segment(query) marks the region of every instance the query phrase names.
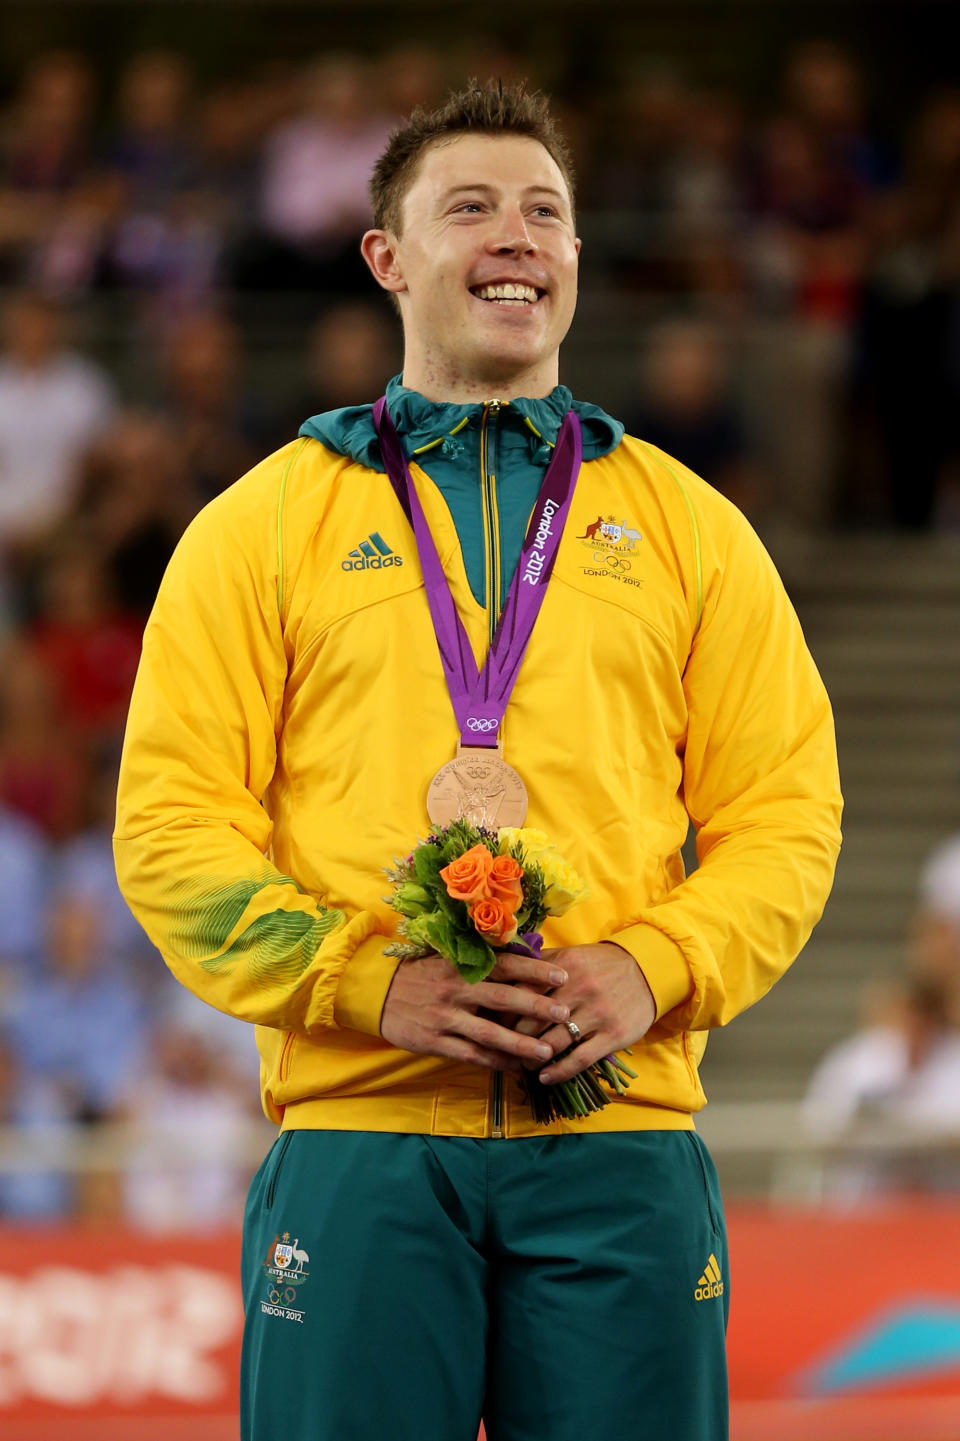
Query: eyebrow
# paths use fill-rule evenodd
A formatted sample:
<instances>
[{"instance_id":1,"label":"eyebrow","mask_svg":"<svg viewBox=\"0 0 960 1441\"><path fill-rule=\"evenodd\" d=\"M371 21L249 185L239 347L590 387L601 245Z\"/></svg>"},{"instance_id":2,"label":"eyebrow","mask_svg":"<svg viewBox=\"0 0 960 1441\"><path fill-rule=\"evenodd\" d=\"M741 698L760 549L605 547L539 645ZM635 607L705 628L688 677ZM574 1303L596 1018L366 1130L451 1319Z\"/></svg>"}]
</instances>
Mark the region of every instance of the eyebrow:
<instances>
[{"instance_id":1,"label":"eyebrow","mask_svg":"<svg viewBox=\"0 0 960 1441\"><path fill-rule=\"evenodd\" d=\"M478 182L460 184L451 187L443 193L442 199L445 202L459 194L467 193L492 195L497 187L486 183ZM549 196L569 204L569 198L563 191L549 185L528 185L522 192L524 196L539 195Z\"/></svg>"}]
</instances>

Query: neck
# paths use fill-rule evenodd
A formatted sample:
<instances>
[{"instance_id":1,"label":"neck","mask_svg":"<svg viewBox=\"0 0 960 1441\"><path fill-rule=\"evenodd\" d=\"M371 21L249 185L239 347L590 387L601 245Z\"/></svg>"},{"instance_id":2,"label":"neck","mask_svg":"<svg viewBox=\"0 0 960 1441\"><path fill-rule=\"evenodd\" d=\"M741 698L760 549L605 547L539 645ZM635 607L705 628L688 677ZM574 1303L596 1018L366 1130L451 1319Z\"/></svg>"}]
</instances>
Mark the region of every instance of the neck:
<instances>
[{"instance_id":1,"label":"neck","mask_svg":"<svg viewBox=\"0 0 960 1441\"><path fill-rule=\"evenodd\" d=\"M407 352L401 381L405 388L416 391L429 400L438 403L482 403L494 398L505 401L521 397L535 399L547 397L559 383L558 357L554 356L551 362L518 370L491 370L482 374L461 372L447 365L418 360Z\"/></svg>"}]
</instances>

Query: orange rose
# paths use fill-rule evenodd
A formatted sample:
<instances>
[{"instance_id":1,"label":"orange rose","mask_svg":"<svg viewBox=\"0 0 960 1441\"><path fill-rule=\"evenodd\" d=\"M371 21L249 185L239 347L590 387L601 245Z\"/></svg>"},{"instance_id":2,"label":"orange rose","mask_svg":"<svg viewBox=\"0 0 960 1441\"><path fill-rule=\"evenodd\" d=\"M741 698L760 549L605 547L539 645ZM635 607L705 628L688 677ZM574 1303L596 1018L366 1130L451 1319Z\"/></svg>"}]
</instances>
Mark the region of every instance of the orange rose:
<instances>
[{"instance_id":1,"label":"orange rose","mask_svg":"<svg viewBox=\"0 0 960 1441\"><path fill-rule=\"evenodd\" d=\"M478 843L438 872L444 881L448 895L453 899L471 904L489 896L488 880L495 860L484 844Z\"/></svg>"},{"instance_id":2,"label":"orange rose","mask_svg":"<svg viewBox=\"0 0 960 1441\"><path fill-rule=\"evenodd\" d=\"M513 941L517 934L517 926L513 911L507 908L500 900L490 898L480 900L474 905L470 907L469 916L480 936L492 946L503 946Z\"/></svg>"},{"instance_id":3,"label":"orange rose","mask_svg":"<svg viewBox=\"0 0 960 1441\"><path fill-rule=\"evenodd\" d=\"M491 896L501 901L514 913L518 909L522 899L522 885L523 867L510 855L502 855L494 858L488 882L488 888Z\"/></svg>"}]
</instances>

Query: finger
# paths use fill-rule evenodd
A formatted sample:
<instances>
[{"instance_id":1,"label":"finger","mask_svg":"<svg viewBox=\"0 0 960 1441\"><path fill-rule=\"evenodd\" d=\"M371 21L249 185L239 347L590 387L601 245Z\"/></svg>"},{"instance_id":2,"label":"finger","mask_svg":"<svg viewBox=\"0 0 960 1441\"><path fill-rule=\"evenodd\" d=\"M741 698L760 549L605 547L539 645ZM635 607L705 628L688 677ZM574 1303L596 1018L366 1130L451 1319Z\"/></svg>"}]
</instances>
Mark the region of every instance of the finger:
<instances>
[{"instance_id":1,"label":"finger","mask_svg":"<svg viewBox=\"0 0 960 1441\"><path fill-rule=\"evenodd\" d=\"M548 1063L539 1074L539 1079L543 1085L556 1084L570 1079L605 1057L616 1051L618 1044L609 1033L601 1032L587 1040L576 1045L567 1057L554 1063Z\"/></svg>"},{"instance_id":2,"label":"finger","mask_svg":"<svg viewBox=\"0 0 960 1441\"><path fill-rule=\"evenodd\" d=\"M590 1015L585 1015L582 1007L578 1007L576 1019L580 1034L576 1039L571 1035L567 1024L554 1025L537 1033L529 1028L538 1023L532 1020L518 1022L515 1029L525 1034L538 1034L540 1040L551 1046L555 1055L559 1055L574 1043L579 1047L599 1029L599 1020L591 1020ZM525 1062L526 1067L530 1069L530 1062Z\"/></svg>"},{"instance_id":3,"label":"finger","mask_svg":"<svg viewBox=\"0 0 960 1441\"><path fill-rule=\"evenodd\" d=\"M554 1054L558 1054L566 1049L572 1044L581 1045L593 1036L599 1027L583 1016L582 1012L578 1010L577 1016L578 1036L574 1037L566 1024L552 1026L541 1033L540 1039L552 1047Z\"/></svg>"},{"instance_id":4,"label":"finger","mask_svg":"<svg viewBox=\"0 0 960 1441\"><path fill-rule=\"evenodd\" d=\"M492 985L488 982L482 982L471 988L461 1003L478 1002L478 1007L486 1010L505 1011L517 1014L537 1017L548 1023L565 1020L569 1014L569 1007L548 995L541 995L520 985Z\"/></svg>"},{"instance_id":5,"label":"finger","mask_svg":"<svg viewBox=\"0 0 960 1441\"><path fill-rule=\"evenodd\" d=\"M550 987L564 985L569 977L567 973L560 965L532 957L526 957L507 952L499 952L497 962L489 974L489 979L507 981L528 981Z\"/></svg>"},{"instance_id":6,"label":"finger","mask_svg":"<svg viewBox=\"0 0 960 1441\"><path fill-rule=\"evenodd\" d=\"M428 1053L478 1065L487 1069L504 1072L520 1072L523 1068L521 1060L502 1051L488 1049L464 1037L456 1036L438 1036L429 1046Z\"/></svg>"},{"instance_id":7,"label":"finger","mask_svg":"<svg viewBox=\"0 0 960 1441\"><path fill-rule=\"evenodd\" d=\"M503 1051L522 1060L531 1060L540 1064L551 1059L555 1053L553 1048L536 1038L524 1036L477 1015L464 1012L458 1019L457 1032L489 1050Z\"/></svg>"}]
</instances>

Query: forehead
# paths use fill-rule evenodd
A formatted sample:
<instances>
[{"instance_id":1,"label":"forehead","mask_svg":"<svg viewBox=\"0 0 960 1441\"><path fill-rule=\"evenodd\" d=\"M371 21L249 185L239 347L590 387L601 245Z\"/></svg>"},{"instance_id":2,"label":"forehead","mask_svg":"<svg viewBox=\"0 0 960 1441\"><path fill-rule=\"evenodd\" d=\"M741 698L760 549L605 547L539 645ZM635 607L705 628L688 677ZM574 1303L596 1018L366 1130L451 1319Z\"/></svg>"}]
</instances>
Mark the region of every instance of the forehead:
<instances>
[{"instance_id":1,"label":"forehead","mask_svg":"<svg viewBox=\"0 0 960 1441\"><path fill-rule=\"evenodd\" d=\"M465 134L433 143L423 152L404 199L404 210L412 197L420 205L439 205L448 191L457 187L483 184L496 190L513 192L536 189L557 191L571 205L569 191L562 172L554 159L538 140L522 135L499 135Z\"/></svg>"}]
</instances>

